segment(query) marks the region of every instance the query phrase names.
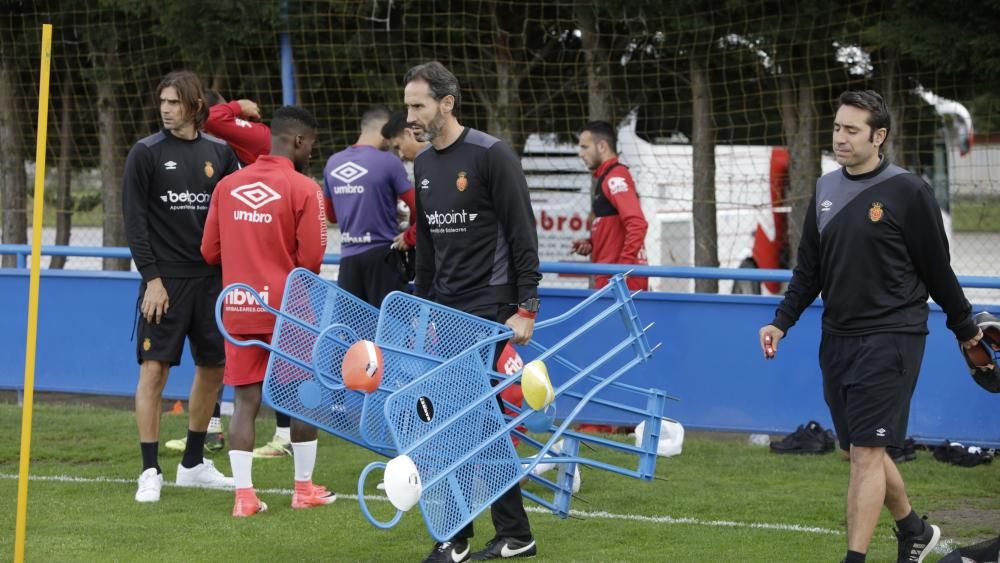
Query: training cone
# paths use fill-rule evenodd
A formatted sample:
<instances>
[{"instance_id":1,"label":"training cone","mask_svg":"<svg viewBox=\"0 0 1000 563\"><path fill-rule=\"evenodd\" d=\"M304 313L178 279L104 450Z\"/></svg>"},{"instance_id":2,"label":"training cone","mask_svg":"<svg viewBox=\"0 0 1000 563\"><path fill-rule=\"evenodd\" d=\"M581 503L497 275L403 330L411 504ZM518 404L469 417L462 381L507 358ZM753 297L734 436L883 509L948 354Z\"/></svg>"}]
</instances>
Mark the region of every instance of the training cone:
<instances>
[{"instance_id":1,"label":"training cone","mask_svg":"<svg viewBox=\"0 0 1000 563\"><path fill-rule=\"evenodd\" d=\"M543 409L551 403L555 398L554 390L552 385L544 362L538 360L534 360L525 365L521 377L521 383L524 399L532 409L538 411Z\"/></svg>"},{"instance_id":2,"label":"training cone","mask_svg":"<svg viewBox=\"0 0 1000 563\"><path fill-rule=\"evenodd\" d=\"M176 415L180 415L184 414L184 410L182 402L180 400L176 400L171 410L170 414Z\"/></svg>"},{"instance_id":3,"label":"training cone","mask_svg":"<svg viewBox=\"0 0 1000 563\"><path fill-rule=\"evenodd\" d=\"M383 372L383 357L380 348L373 342L366 340L361 340L350 346L343 359L341 369L342 378L345 386L350 389L369 393L375 391L380 385Z\"/></svg>"},{"instance_id":4,"label":"training cone","mask_svg":"<svg viewBox=\"0 0 1000 563\"><path fill-rule=\"evenodd\" d=\"M404 454L394 458L387 463L384 472L384 484L386 494L393 506L404 512L416 505L419 500L422 490L422 482L416 466L410 457Z\"/></svg>"}]
</instances>

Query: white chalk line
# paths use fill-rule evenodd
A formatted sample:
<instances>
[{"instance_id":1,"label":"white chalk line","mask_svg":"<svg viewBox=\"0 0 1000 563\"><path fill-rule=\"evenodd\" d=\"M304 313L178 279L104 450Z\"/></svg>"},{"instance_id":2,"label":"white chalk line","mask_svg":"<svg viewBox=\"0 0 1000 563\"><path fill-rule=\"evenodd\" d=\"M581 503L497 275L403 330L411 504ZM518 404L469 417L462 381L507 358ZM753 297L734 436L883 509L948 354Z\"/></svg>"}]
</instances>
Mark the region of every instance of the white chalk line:
<instances>
[{"instance_id":1,"label":"white chalk line","mask_svg":"<svg viewBox=\"0 0 1000 563\"><path fill-rule=\"evenodd\" d=\"M570 515L578 518L629 521L656 524L675 524L716 527L756 529L840 536L844 535L844 531L819 527L790 524L781 524L758 522L746 522L719 520L709 520L687 517L657 516L648 516L632 514L620 514L603 511L589 511L571 510ZM124 484L133 485L136 481L132 479L105 477L83 477L64 475L30 475L29 481L93 484L100 483ZM933 551L940 554L946 554L956 548L954 541L943 539ZM291 496L294 490L283 488L257 489L261 493ZM543 514L552 514L549 510L539 507L525 507L528 512ZM380 495L365 495L365 500L388 502L387 497ZM16 480L20 477L15 474L0 473L0 480ZM337 493L338 499L358 500L358 495ZM163 486L178 487L173 483L165 481Z\"/></svg>"}]
</instances>

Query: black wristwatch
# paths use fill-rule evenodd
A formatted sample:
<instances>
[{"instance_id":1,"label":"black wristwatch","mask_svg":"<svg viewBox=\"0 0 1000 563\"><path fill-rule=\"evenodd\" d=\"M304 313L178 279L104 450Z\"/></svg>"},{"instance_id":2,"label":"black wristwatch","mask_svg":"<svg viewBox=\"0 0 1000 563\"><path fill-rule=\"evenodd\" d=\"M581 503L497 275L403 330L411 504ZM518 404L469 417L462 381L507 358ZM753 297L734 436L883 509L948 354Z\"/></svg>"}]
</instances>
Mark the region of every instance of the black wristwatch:
<instances>
[{"instance_id":1,"label":"black wristwatch","mask_svg":"<svg viewBox=\"0 0 1000 563\"><path fill-rule=\"evenodd\" d=\"M529 298L524 301L518 305L518 308L530 313L535 314L538 312L540 305L540 298Z\"/></svg>"}]
</instances>

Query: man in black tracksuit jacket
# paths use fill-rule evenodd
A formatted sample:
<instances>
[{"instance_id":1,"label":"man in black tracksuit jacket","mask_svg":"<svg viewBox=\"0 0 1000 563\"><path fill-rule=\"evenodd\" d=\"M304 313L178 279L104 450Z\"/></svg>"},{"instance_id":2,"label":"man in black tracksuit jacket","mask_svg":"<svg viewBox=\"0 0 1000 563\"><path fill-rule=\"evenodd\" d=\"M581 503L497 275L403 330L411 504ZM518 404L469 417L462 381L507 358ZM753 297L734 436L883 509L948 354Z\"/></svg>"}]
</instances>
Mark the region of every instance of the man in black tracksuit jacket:
<instances>
[{"instance_id":1,"label":"man in black tracksuit jacket","mask_svg":"<svg viewBox=\"0 0 1000 563\"><path fill-rule=\"evenodd\" d=\"M848 563L863 561L884 502L898 524L899 561L922 561L941 537L939 527L925 523L911 508L900 473L885 451L887 445L902 446L906 434L910 402L922 360L927 330L929 294L947 314L947 326L967 348L982 336L971 315L971 308L951 267L948 244L938 206L930 188L919 177L889 163L878 151L890 128L889 113L879 93L868 91L843 93L834 124L833 147L841 169L820 177L807 212L793 277L771 324L760 329L760 345L767 359L775 357L779 341L821 292L824 304L820 358L825 396L841 448L850 452L851 474L847 497Z\"/></svg>"},{"instance_id":2,"label":"man in black tracksuit jacket","mask_svg":"<svg viewBox=\"0 0 1000 563\"><path fill-rule=\"evenodd\" d=\"M143 466L135 499L139 502L158 502L164 476L158 462L159 425L163 389L171 367L179 364L186 337L189 341L196 368L189 401L190 420L184 455L177 469L176 482L179 486L232 487L232 479L221 474L210 461L203 459L206 432L221 385L225 358L223 339L214 320L215 301L221 291L221 273L218 267L207 265L200 251L202 234L214 188L220 179L240 168L235 153L225 142L198 131L207 113L201 82L189 71L175 71L164 77L157 89L162 130L137 142L128 154L123 182L123 217L127 240L142 281L139 290L141 316L138 323L136 355L141 368L136 393L136 415Z\"/></svg>"},{"instance_id":3,"label":"man in black tracksuit jacket","mask_svg":"<svg viewBox=\"0 0 1000 563\"><path fill-rule=\"evenodd\" d=\"M482 317L505 324L514 330L513 342L523 345L530 340L538 307L537 287L540 280L537 236L526 182L518 157L506 143L479 131L461 126L454 115L461 99L457 78L438 62L415 66L404 76L404 96L410 124L418 140L432 143L414 160L417 229L415 295ZM457 563L461 561L534 556L536 548L519 489L517 483L490 507L497 535L480 551L470 554L469 540L474 530L471 523L449 541L437 543L425 561ZM497 357L506 343L497 344Z\"/></svg>"}]
</instances>

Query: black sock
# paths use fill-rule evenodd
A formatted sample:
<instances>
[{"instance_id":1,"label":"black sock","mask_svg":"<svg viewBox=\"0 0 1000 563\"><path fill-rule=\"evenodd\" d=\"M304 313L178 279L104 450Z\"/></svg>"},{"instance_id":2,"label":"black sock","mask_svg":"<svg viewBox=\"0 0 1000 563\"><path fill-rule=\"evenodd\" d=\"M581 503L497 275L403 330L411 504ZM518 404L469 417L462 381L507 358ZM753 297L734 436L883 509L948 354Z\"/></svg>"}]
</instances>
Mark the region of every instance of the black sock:
<instances>
[{"instance_id":1,"label":"black sock","mask_svg":"<svg viewBox=\"0 0 1000 563\"><path fill-rule=\"evenodd\" d=\"M212 417L217 418L221 418L221 410L220 403L216 401L215 406L213 412Z\"/></svg>"},{"instance_id":2,"label":"black sock","mask_svg":"<svg viewBox=\"0 0 1000 563\"><path fill-rule=\"evenodd\" d=\"M286 414L276 411L275 410L276 425L277 427L286 428L290 428L290 417Z\"/></svg>"},{"instance_id":3,"label":"black sock","mask_svg":"<svg viewBox=\"0 0 1000 563\"><path fill-rule=\"evenodd\" d=\"M203 462L204 455L203 450L207 432L196 432L188 430L187 440L185 449L182 460L182 466L189 469L194 467Z\"/></svg>"},{"instance_id":4,"label":"black sock","mask_svg":"<svg viewBox=\"0 0 1000 563\"><path fill-rule=\"evenodd\" d=\"M896 521L897 527L899 531L907 535L917 535L924 532L924 520L918 516L915 511L911 509L911 511L907 516L900 520Z\"/></svg>"},{"instance_id":5,"label":"black sock","mask_svg":"<svg viewBox=\"0 0 1000 563\"><path fill-rule=\"evenodd\" d=\"M865 563L866 559L866 554L848 550L846 557L845 557L842 563Z\"/></svg>"},{"instance_id":6,"label":"black sock","mask_svg":"<svg viewBox=\"0 0 1000 563\"><path fill-rule=\"evenodd\" d=\"M163 472L158 464L158 442L140 442L140 446L143 464L143 471L144 471L150 468L155 468L159 474Z\"/></svg>"}]
</instances>

